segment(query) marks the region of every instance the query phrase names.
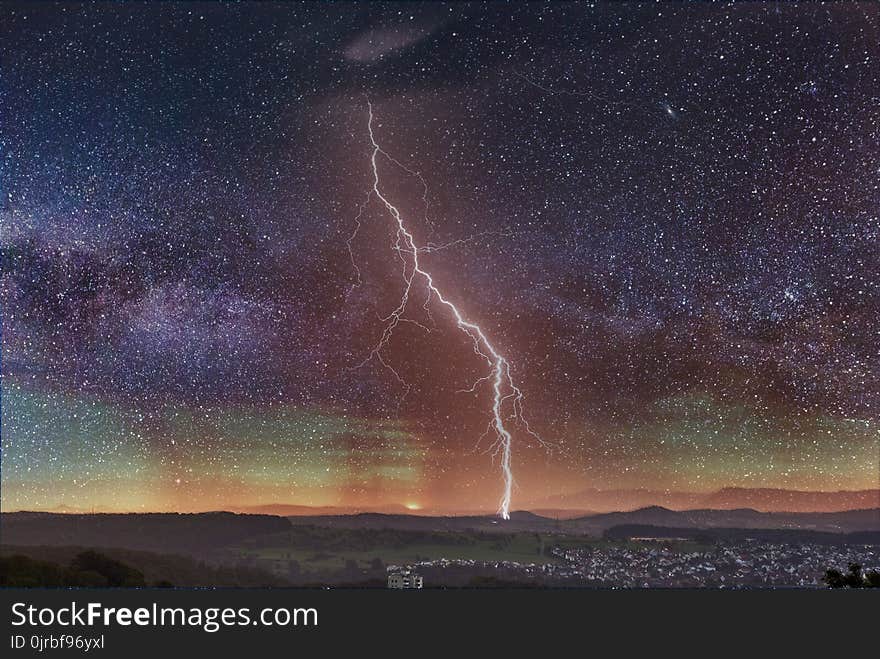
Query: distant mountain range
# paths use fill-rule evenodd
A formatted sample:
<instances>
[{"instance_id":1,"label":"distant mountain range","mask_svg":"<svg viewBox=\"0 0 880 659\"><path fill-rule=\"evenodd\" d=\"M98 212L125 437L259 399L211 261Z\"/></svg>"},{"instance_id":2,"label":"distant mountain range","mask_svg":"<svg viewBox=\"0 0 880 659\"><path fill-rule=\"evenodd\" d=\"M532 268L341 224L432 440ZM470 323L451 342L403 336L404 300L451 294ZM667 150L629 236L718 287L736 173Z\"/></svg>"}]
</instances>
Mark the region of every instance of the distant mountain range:
<instances>
[{"instance_id":1,"label":"distant mountain range","mask_svg":"<svg viewBox=\"0 0 880 659\"><path fill-rule=\"evenodd\" d=\"M380 529L387 528L429 531L456 531L473 530L519 532L558 532L598 536L611 527L622 525L645 525L686 528L794 529L842 533L858 531L880 531L880 508L825 513L779 512L763 512L750 509L721 510L701 509L677 511L657 506L652 506L633 511L594 514L568 519L543 517L527 511L513 512L509 520L504 521L494 516L454 516L436 517L371 513L349 515L289 516L292 525L307 524L337 528L362 529Z\"/></svg>"},{"instance_id":2,"label":"distant mountain range","mask_svg":"<svg viewBox=\"0 0 880 659\"><path fill-rule=\"evenodd\" d=\"M347 516L374 513L382 515L405 515L423 517L443 517L451 515L461 517L476 517L491 516L494 511L478 510L458 510L452 513L435 509L413 509L397 504L389 504L372 507L336 506L314 506L290 504L266 504L249 506L229 506L223 509L233 513L248 514L274 515L288 517L304 516L308 517L323 516ZM528 511L540 516L550 518L569 519L595 513L596 511L584 509L546 508L535 508ZM88 512L69 509L59 510L52 512Z\"/></svg>"},{"instance_id":3,"label":"distant mountain range","mask_svg":"<svg viewBox=\"0 0 880 659\"><path fill-rule=\"evenodd\" d=\"M554 495L528 504L522 508L543 518L567 520L603 513L610 513L658 507L674 511L712 510L716 511L749 509L761 512L823 513L880 508L880 489L845 491L804 491L768 488L726 487L710 493L640 489L624 489L602 490L592 488L569 494ZM438 517L455 516L472 518L492 516L493 511L475 509L450 511L435 509L413 509L393 503L370 507L346 506L312 506L296 504L271 503L260 505L227 505L223 510L240 514L267 515L286 517L346 516L373 513L385 515L431 516ZM46 512L76 514L112 511L79 509L60 504Z\"/></svg>"},{"instance_id":4,"label":"distant mountain range","mask_svg":"<svg viewBox=\"0 0 880 659\"><path fill-rule=\"evenodd\" d=\"M619 489L611 490L587 489L571 494L550 496L523 508L546 518L570 519L592 514L636 510L658 505L671 510L687 510L702 509L725 510L750 509L763 512L834 512L874 508L880 507L880 489L849 491L803 491L767 488L749 488L728 487L709 493L639 489ZM386 504L370 508L347 506L309 506L278 503L254 506L229 506L224 510L240 513L288 516L353 515L364 513L397 514L425 516L430 515L483 516L493 512L484 510L458 510L450 512L429 509L413 510L397 504Z\"/></svg>"},{"instance_id":5,"label":"distant mountain range","mask_svg":"<svg viewBox=\"0 0 880 659\"><path fill-rule=\"evenodd\" d=\"M701 509L730 510L745 508L766 512L832 512L880 507L880 489L828 492L787 490L783 489L726 487L711 493L678 492L643 489L630 489L608 490L588 489L572 494L551 496L538 502L528 509L587 510L602 512L624 511L653 506L660 506L675 510Z\"/></svg>"},{"instance_id":6,"label":"distant mountain range","mask_svg":"<svg viewBox=\"0 0 880 659\"><path fill-rule=\"evenodd\" d=\"M599 514L571 520L570 523L581 524L587 529L605 530L614 526L634 524L689 528L740 528L763 529L797 529L844 533L856 531L880 531L880 508L876 508L833 512L763 512L748 508L725 510L701 509L676 511L657 506L653 506L633 511Z\"/></svg>"},{"instance_id":7,"label":"distant mountain range","mask_svg":"<svg viewBox=\"0 0 880 659\"><path fill-rule=\"evenodd\" d=\"M340 515L352 515L371 512L383 514L419 514L419 511L415 511L399 504L388 504L375 507L333 506L315 506L273 503L269 504L246 506L229 506L223 509L230 512L248 514L274 515L285 517L291 516Z\"/></svg>"},{"instance_id":8,"label":"distant mountain range","mask_svg":"<svg viewBox=\"0 0 880 659\"><path fill-rule=\"evenodd\" d=\"M596 514L636 510L656 506L679 511L701 509L724 510L750 509L762 512L836 512L880 508L880 489L829 491L804 491L773 488L754 488L726 487L713 492L706 493L644 489L618 489L604 490L589 488L574 493L554 495L530 502L520 508L543 517L564 520ZM495 510L477 509L462 509L452 510L433 508L414 509L400 504L387 503L376 506L317 506L281 503L269 503L258 505L225 505L221 510L242 514L272 515L284 517L356 515L366 513L395 514L417 516L465 516L470 517L491 516ZM76 514L118 512L104 509L91 510L68 506L62 502L45 512Z\"/></svg>"},{"instance_id":9,"label":"distant mountain range","mask_svg":"<svg viewBox=\"0 0 880 659\"><path fill-rule=\"evenodd\" d=\"M740 529L800 531L807 535L819 532L838 535L831 541L845 543L850 541L844 534L867 532L875 534L880 530L880 508L827 513L763 512L750 509L724 510L701 509L677 511L653 505L636 511L595 514L566 520L543 517L530 512L514 512L508 521L493 515L432 517L402 514L365 513L350 515L281 516L237 514L227 512L186 514L169 513L91 514L68 514L24 512L0 514L0 535L3 545L33 546L112 547L155 552L204 556L224 547L256 542L261 538L290 534L291 538L315 533L304 526L381 532L387 530L442 532L525 532L601 536L611 529L627 526L684 529Z\"/></svg>"}]
</instances>

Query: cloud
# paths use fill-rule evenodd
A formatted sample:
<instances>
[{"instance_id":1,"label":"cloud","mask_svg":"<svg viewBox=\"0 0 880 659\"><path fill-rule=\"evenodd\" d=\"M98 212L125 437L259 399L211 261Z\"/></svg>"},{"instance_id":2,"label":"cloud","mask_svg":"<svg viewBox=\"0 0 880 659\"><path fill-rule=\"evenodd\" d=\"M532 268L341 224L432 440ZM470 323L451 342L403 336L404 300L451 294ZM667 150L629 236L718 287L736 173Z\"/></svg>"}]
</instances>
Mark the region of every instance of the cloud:
<instances>
[{"instance_id":1,"label":"cloud","mask_svg":"<svg viewBox=\"0 0 880 659\"><path fill-rule=\"evenodd\" d=\"M371 29L361 33L344 48L343 55L346 60L368 64L374 63L393 53L412 46L427 37L442 24L437 21L417 23Z\"/></svg>"}]
</instances>

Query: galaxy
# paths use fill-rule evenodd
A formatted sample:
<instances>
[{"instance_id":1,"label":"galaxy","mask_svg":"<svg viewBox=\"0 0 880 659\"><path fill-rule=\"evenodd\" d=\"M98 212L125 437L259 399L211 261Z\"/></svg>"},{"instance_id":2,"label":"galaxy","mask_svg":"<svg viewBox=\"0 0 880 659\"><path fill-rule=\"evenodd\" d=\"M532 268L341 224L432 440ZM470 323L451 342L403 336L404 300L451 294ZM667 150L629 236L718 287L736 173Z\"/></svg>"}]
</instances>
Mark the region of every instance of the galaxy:
<instances>
[{"instance_id":1,"label":"galaxy","mask_svg":"<svg viewBox=\"0 0 880 659\"><path fill-rule=\"evenodd\" d=\"M205 511L272 504L495 514L505 494L505 451L493 422L493 368L503 363L503 426L509 430L510 510L533 508L588 489L707 492L730 487L830 491L880 488L880 7L872 3L66 3L6 2L0 8L0 308L2 312L2 510ZM444 299L489 342L474 340Z\"/></svg>"}]
</instances>

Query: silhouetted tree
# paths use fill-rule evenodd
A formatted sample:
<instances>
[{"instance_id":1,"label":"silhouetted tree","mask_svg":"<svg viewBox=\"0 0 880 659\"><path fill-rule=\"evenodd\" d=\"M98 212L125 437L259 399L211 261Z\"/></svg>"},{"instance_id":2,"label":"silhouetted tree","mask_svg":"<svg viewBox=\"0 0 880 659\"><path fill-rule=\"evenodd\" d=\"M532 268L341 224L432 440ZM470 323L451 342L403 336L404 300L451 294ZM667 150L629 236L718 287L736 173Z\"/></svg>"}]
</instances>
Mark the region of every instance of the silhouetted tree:
<instances>
[{"instance_id":1,"label":"silhouetted tree","mask_svg":"<svg viewBox=\"0 0 880 659\"><path fill-rule=\"evenodd\" d=\"M848 567L848 573L845 577L845 582L848 587L855 588L863 587L864 581L862 574L862 569L861 565L852 562Z\"/></svg>"},{"instance_id":2,"label":"silhouetted tree","mask_svg":"<svg viewBox=\"0 0 880 659\"><path fill-rule=\"evenodd\" d=\"M69 583L70 577L62 567L54 563L34 560L26 556L20 555L0 556L0 587L38 587L68 585L76 585Z\"/></svg>"},{"instance_id":3,"label":"silhouetted tree","mask_svg":"<svg viewBox=\"0 0 880 659\"><path fill-rule=\"evenodd\" d=\"M833 569L828 569L825 574L824 581L829 588L841 588L846 585L843 574L839 570Z\"/></svg>"},{"instance_id":4,"label":"silhouetted tree","mask_svg":"<svg viewBox=\"0 0 880 659\"><path fill-rule=\"evenodd\" d=\"M82 572L93 572L105 577L108 586L122 587L120 586L136 587L145 585L143 573L125 564L94 551L86 551L77 555L71 563L71 569Z\"/></svg>"},{"instance_id":5,"label":"silhouetted tree","mask_svg":"<svg viewBox=\"0 0 880 659\"><path fill-rule=\"evenodd\" d=\"M825 574L824 581L829 588L871 588L880 587L880 572L873 570L863 573L861 564L851 563L848 567L848 572L845 574L835 569L828 569Z\"/></svg>"}]
</instances>

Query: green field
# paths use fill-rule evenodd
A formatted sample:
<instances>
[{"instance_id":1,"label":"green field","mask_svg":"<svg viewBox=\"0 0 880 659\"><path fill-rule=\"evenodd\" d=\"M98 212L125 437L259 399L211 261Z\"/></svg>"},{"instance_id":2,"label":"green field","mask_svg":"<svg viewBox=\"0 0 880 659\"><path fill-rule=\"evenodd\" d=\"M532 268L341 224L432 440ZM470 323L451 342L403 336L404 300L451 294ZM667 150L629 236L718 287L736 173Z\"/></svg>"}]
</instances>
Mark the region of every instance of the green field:
<instances>
[{"instance_id":1,"label":"green field","mask_svg":"<svg viewBox=\"0 0 880 659\"><path fill-rule=\"evenodd\" d=\"M520 563L553 563L561 561L550 554L551 547L558 546L569 549L617 546L635 549L655 545L651 543L611 541L585 536L527 533L502 534L475 532L433 532L429 533L387 530L362 530L298 527L292 531L261 538L227 549L237 559L271 559L283 561L297 561L303 571L312 572L338 569L349 561L354 561L359 567L366 568L377 559L386 564L409 564L424 560L457 559L487 562L514 561ZM679 543L675 545L678 551L704 551L704 547L695 543Z\"/></svg>"},{"instance_id":2,"label":"green field","mask_svg":"<svg viewBox=\"0 0 880 659\"><path fill-rule=\"evenodd\" d=\"M285 545L250 550L243 548L243 554L265 559L279 559L298 560L304 570L320 570L337 568L349 560L355 561L362 567L367 567L377 557L387 564L408 564L423 560L448 559L468 559L478 561L508 561L545 563L555 561L548 555L542 556L539 552L539 545L533 537L516 537L508 544L500 545L496 542L479 541L472 545L418 544L403 546L380 546L364 550L346 550L342 549L322 550Z\"/></svg>"}]
</instances>

